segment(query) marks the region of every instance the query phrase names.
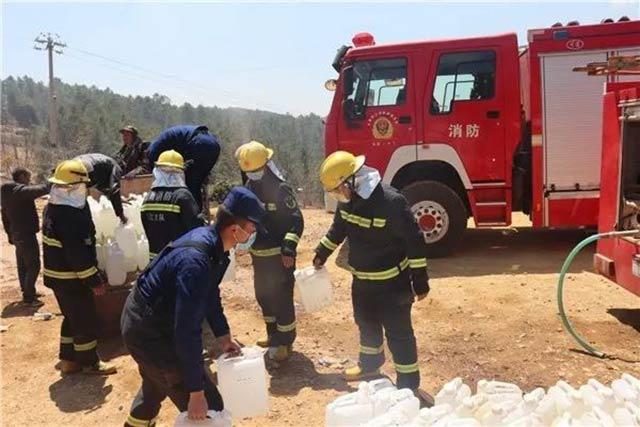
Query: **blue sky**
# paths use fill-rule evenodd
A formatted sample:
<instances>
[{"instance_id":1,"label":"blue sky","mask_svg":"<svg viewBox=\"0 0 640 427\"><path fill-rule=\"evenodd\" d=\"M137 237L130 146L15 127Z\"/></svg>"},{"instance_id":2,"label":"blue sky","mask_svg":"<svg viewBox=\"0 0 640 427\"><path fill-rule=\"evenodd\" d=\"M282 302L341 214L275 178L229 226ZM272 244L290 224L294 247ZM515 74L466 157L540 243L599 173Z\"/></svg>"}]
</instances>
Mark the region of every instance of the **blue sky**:
<instances>
[{"instance_id":1,"label":"blue sky","mask_svg":"<svg viewBox=\"0 0 640 427\"><path fill-rule=\"evenodd\" d=\"M187 102L195 104L257 108L284 113L301 114L312 112L325 116L330 106L331 94L323 88L324 80L336 76L330 64L337 48L348 43L357 31L370 31L378 43L471 36L516 32L522 45L526 42L526 30L576 19L583 23L595 23L606 17L620 18L623 14L638 20L640 11L639 0L633 2L615 1L599 3L403 3L324 3L293 4L289 3L188 3L32 3L4 2L2 6L2 76L28 75L38 80L47 80L46 54L32 49L34 38L41 32L57 33L68 46L64 54L55 57L55 75L66 82L108 87L120 94L150 95L156 92L165 94L176 104Z\"/></svg>"}]
</instances>

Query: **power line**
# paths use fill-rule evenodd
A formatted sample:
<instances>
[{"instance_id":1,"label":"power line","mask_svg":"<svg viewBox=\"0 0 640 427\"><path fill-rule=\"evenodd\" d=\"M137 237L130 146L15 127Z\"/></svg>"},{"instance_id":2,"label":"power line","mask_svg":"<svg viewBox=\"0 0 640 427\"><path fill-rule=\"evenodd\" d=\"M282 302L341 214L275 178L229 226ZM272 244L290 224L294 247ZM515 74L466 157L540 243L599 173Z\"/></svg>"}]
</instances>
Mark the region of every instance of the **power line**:
<instances>
[{"instance_id":1,"label":"power line","mask_svg":"<svg viewBox=\"0 0 640 427\"><path fill-rule=\"evenodd\" d=\"M248 100L244 100L231 92L222 88L205 86L193 81L176 76L162 73L132 64L126 62L118 59L112 58L83 49L72 47L67 48L82 54L127 67L165 79L174 82L180 82L191 87L208 93L211 95L216 96L221 93L231 100L242 104ZM268 108L285 111L286 109L272 103L263 101L260 103ZM261 108L256 101L250 100L248 101L257 108Z\"/></svg>"}]
</instances>

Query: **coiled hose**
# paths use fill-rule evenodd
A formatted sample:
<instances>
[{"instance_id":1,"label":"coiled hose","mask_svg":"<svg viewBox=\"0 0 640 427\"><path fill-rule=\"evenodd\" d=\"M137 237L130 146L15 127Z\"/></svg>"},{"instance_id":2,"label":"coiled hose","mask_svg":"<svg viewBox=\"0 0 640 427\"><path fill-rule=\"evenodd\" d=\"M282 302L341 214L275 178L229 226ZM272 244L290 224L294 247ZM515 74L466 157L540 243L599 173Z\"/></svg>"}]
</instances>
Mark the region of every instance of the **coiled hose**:
<instances>
[{"instance_id":1,"label":"coiled hose","mask_svg":"<svg viewBox=\"0 0 640 427\"><path fill-rule=\"evenodd\" d=\"M559 314L565 329L574 339L579 345L589 353L593 355L601 358L605 357L605 353L597 349L586 342L584 338L577 333L566 315L563 300L564 280L569 268L577 254L585 247L591 243L603 238L627 236L638 234L640 230L630 230L626 231L619 231L603 233L590 236L578 243L569 254L565 260L560 272L557 288L557 298Z\"/></svg>"}]
</instances>

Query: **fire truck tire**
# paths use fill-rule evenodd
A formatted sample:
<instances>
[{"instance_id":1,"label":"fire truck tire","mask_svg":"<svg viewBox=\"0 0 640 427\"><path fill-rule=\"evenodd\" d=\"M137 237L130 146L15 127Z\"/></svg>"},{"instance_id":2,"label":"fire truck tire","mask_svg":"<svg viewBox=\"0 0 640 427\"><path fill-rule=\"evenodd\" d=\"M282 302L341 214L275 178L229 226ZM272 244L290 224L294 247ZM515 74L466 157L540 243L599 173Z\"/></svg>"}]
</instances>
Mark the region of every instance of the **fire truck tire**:
<instances>
[{"instance_id":1,"label":"fire truck tire","mask_svg":"<svg viewBox=\"0 0 640 427\"><path fill-rule=\"evenodd\" d=\"M402 192L407 199L410 207L423 233L427 247L427 257L443 257L452 253L465 232L467 224L467 209L458 194L451 188L445 184L435 181L420 181L403 188Z\"/></svg>"}]
</instances>

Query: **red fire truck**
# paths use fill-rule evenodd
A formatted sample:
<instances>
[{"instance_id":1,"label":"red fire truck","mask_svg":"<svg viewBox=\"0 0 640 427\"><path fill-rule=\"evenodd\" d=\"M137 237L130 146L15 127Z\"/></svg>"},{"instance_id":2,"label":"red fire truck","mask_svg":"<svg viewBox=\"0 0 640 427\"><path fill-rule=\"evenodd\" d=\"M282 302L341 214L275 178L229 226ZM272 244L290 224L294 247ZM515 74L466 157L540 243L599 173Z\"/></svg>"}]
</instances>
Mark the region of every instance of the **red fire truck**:
<instances>
[{"instance_id":1,"label":"red fire truck","mask_svg":"<svg viewBox=\"0 0 640 427\"><path fill-rule=\"evenodd\" d=\"M574 67L620 55L640 54L640 22L623 19L617 22L606 20L596 26L573 23L528 31L527 45L519 49L516 34L464 39L377 45L370 33L359 33L353 39L353 46L340 47L333 64L340 77L327 82L327 89L336 90L325 128L326 153L343 150L366 155L368 164L380 170L384 181L402 190L411 204L432 256L442 256L451 252L465 231L468 218L472 216L477 227L505 226L510 224L512 211L522 211L529 215L534 227L595 227L598 222L603 87L606 82L624 81L627 77L611 76L594 77L571 71Z\"/></svg>"},{"instance_id":2,"label":"red fire truck","mask_svg":"<svg viewBox=\"0 0 640 427\"><path fill-rule=\"evenodd\" d=\"M613 83L607 84L603 107L603 127L602 150L601 196L598 230L599 234L637 232L634 234L598 240L597 252L594 256L594 265L597 271L640 297L640 243L638 230L640 230L640 56L635 61L636 77L637 81L625 83Z\"/></svg>"}]
</instances>

